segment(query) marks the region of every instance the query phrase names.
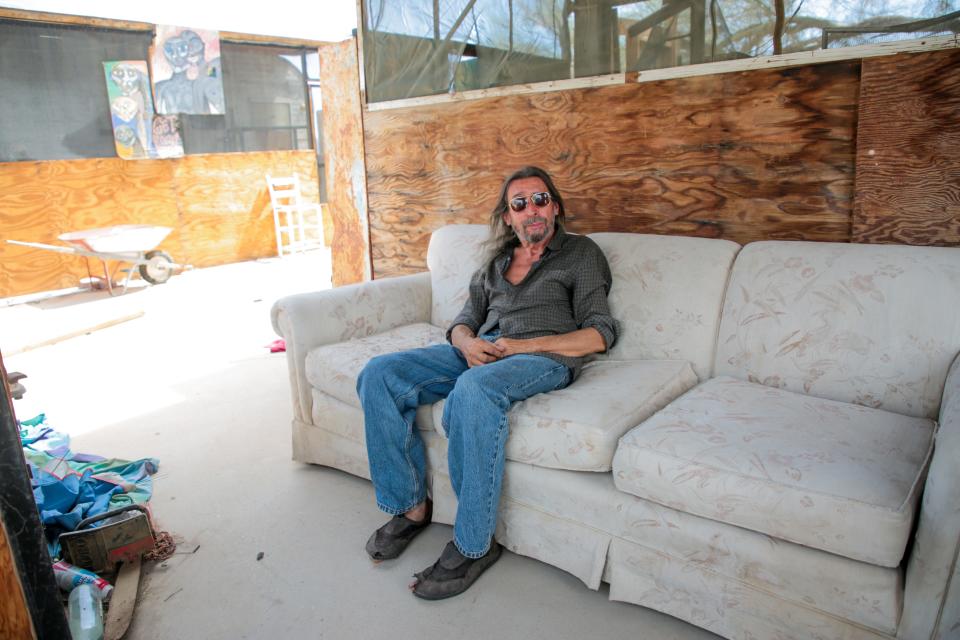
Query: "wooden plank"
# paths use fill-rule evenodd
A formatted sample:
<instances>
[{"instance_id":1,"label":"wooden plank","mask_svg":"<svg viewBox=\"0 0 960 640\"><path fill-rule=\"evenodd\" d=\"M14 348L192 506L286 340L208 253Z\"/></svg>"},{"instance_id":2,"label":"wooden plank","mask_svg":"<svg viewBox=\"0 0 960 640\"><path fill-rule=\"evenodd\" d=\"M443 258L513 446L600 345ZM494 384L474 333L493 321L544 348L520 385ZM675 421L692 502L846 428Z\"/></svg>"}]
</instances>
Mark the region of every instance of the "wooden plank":
<instances>
[{"instance_id":1,"label":"wooden plank","mask_svg":"<svg viewBox=\"0 0 960 640\"><path fill-rule=\"evenodd\" d=\"M4 594L0 599L0 638L15 640L33 640L35 636L31 618L26 603L18 572L12 557L5 527L0 519L0 593Z\"/></svg>"},{"instance_id":2,"label":"wooden plank","mask_svg":"<svg viewBox=\"0 0 960 640\"><path fill-rule=\"evenodd\" d=\"M552 172L567 203L569 229L579 232L624 231L721 237L741 242L772 238L844 241L849 239L859 64L842 63L498 98L365 114L366 154L372 250L376 277L424 270L429 233L446 223L486 223L503 177L515 168L533 162Z\"/></svg>"},{"instance_id":3,"label":"wooden plank","mask_svg":"<svg viewBox=\"0 0 960 640\"><path fill-rule=\"evenodd\" d=\"M153 32L155 24L146 22L110 19L79 15L0 8L0 19L20 20L20 21L81 26L96 28L119 29L128 31ZM219 31L219 37L223 40L239 43L270 44L294 47L305 47L314 48L326 42L317 40L226 31Z\"/></svg>"},{"instance_id":4,"label":"wooden plank","mask_svg":"<svg viewBox=\"0 0 960 640\"><path fill-rule=\"evenodd\" d=\"M861 104L858 132L856 184L852 231L855 242L960 246L960 49L880 58L864 62L861 85Z\"/></svg>"},{"instance_id":5,"label":"wooden plank","mask_svg":"<svg viewBox=\"0 0 960 640\"><path fill-rule=\"evenodd\" d=\"M116 158L30 162L0 163L0 237L58 245L57 236L65 232L130 223L170 226L175 230L159 246L180 263L198 266L210 266L276 255L272 211L264 177L267 172L279 175L300 174L304 196L317 203L319 190L314 150L223 154L205 154L165 160L126 161ZM0 242L0 298L76 286L87 274L84 258ZM91 260L91 268L99 273L99 261Z\"/></svg>"},{"instance_id":6,"label":"wooden plank","mask_svg":"<svg viewBox=\"0 0 960 640\"><path fill-rule=\"evenodd\" d=\"M140 318L146 313L142 310L106 320L92 325L69 331L53 337L10 349L6 352L8 356L12 356L42 347L54 344L76 337L88 334L126 322Z\"/></svg>"},{"instance_id":7,"label":"wooden plank","mask_svg":"<svg viewBox=\"0 0 960 640\"><path fill-rule=\"evenodd\" d=\"M4 8L0 8L0 19L6 19L83 26L98 28L111 28L135 31L153 31L154 25L146 22L109 19L87 16Z\"/></svg>"},{"instance_id":8,"label":"wooden plank","mask_svg":"<svg viewBox=\"0 0 960 640\"><path fill-rule=\"evenodd\" d=\"M359 67L355 40L347 40L340 43L319 47L321 88L323 100L323 133L329 213L333 228L332 247L332 280L334 287L369 280L371 274L367 219L367 188L364 167L364 145L359 86Z\"/></svg>"},{"instance_id":9,"label":"wooden plank","mask_svg":"<svg viewBox=\"0 0 960 640\"><path fill-rule=\"evenodd\" d=\"M369 111L377 111L406 108L507 96L597 87L623 84L636 76L627 74L617 73L583 78L556 80L534 83L528 83L483 89L465 91L413 98L407 98L367 104L364 108Z\"/></svg>"},{"instance_id":10,"label":"wooden plank","mask_svg":"<svg viewBox=\"0 0 960 640\"><path fill-rule=\"evenodd\" d=\"M131 622L134 612L137 599L139 582L141 575L141 561L138 557L135 561L123 563L119 571L104 621L104 640L120 640L125 634Z\"/></svg>"}]
</instances>

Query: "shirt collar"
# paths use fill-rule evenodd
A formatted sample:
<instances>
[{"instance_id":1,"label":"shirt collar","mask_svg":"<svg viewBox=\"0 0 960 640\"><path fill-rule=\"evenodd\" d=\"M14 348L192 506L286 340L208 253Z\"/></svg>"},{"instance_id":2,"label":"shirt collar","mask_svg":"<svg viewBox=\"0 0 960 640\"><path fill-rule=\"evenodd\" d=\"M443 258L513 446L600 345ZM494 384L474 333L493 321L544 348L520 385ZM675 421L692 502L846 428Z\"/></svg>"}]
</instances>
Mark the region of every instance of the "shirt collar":
<instances>
[{"instance_id":1,"label":"shirt collar","mask_svg":"<svg viewBox=\"0 0 960 640\"><path fill-rule=\"evenodd\" d=\"M552 253L560 251L568 236L562 225L558 223L555 228L554 236L548 244L546 250ZM495 263L499 263L499 271L503 271L512 258L513 249L520 244L515 235L509 249L503 253L496 259Z\"/></svg>"},{"instance_id":2,"label":"shirt collar","mask_svg":"<svg viewBox=\"0 0 960 640\"><path fill-rule=\"evenodd\" d=\"M551 251L559 251L566 240L567 235L562 226L558 223L555 228L555 232L553 237L547 247Z\"/></svg>"}]
</instances>

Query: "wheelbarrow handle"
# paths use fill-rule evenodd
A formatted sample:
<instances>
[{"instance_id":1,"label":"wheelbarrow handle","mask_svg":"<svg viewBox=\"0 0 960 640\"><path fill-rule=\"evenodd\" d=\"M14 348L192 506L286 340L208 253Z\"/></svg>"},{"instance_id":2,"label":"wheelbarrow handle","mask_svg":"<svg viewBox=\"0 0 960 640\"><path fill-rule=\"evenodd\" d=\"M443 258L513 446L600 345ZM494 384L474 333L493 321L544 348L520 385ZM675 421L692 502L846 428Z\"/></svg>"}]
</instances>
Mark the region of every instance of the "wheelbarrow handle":
<instances>
[{"instance_id":1,"label":"wheelbarrow handle","mask_svg":"<svg viewBox=\"0 0 960 640\"><path fill-rule=\"evenodd\" d=\"M149 511L143 505L137 504L131 504L115 509L81 520L77 525L76 530L80 530L89 525L104 519L115 516L121 513L135 510L146 514L149 522Z\"/></svg>"}]
</instances>

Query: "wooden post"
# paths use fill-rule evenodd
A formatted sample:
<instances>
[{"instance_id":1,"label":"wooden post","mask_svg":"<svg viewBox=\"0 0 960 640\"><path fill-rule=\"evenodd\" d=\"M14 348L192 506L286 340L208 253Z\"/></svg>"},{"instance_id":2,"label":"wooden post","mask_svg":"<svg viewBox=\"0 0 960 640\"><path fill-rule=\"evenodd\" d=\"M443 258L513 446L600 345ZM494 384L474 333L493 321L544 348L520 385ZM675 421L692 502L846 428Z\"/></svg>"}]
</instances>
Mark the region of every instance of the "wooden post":
<instances>
[{"instance_id":1,"label":"wooden post","mask_svg":"<svg viewBox=\"0 0 960 640\"><path fill-rule=\"evenodd\" d=\"M3 394L0 404L0 584L3 588L0 600L0 637L19 640L29 638L70 639L70 633L53 572L46 541L34 498L21 443L4 365L0 354L0 384Z\"/></svg>"},{"instance_id":2,"label":"wooden post","mask_svg":"<svg viewBox=\"0 0 960 640\"><path fill-rule=\"evenodd\" d=\"M371 278L367 201L367 192L360 79L360 66L356 41L352 39L319 47L321 75L320 81L324 104L323 115L324 149L327 155L326 174L328 189L328 210L333 229L331 244L332 260L332 284L337 286L365 281Z\"/></svg>"},{"instance_id":3,"label":"wooden post","mask_svg":"<svg viewBox=\"0 0 960 640\"><path fill-rule=\"evenodd\" d=\"M706 9L705 6L705 0L694 0L691 4L690 27L690 64L698 64L704 62Z\"/></svg>"},{"instance_id":4,"label":"wooden post","mask_svg":"<svg viewBox=\"0 0 960 640\"><path fill-rule=\"evenodd\" d=\"M576 77L594 76L619 72L619 63L618 30L616 26L617 15L615 9L602 2L586 2L582 1L574 3L574 64Z\"/></svg>"}]
</instances>

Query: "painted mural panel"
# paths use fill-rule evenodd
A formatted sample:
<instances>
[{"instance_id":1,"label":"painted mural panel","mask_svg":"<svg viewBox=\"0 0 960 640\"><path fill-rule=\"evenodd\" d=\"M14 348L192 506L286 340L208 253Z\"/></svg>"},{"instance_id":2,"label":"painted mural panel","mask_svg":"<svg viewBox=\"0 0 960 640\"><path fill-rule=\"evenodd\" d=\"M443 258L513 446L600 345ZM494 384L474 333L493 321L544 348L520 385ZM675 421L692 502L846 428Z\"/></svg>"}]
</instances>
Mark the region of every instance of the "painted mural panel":
<instances>
[{"instance_id":1,"label":"painted mural panel","mask_svg":"<svg viewBox=\"0 0 960 640\"><path fill-rule=\"evenodd\" d=\"M152 129L154 157L165 158L182 157L184 154L179 115L154 115Z\"/></svg>"},{"instance_id":2,"label":"painted mural panel","mask_svg":"<svg viewBox=\"0 0 960 640\"><path fill-rule=\"evenodd\" d=\"M109 61L103 63L106 82L116 149L119 157L125 159L143 159L151 157L153 107L150 92L146 61L131 61Z\"/></svg>"},{"instance_id":3,"label":"painted mural panel","mask_svg":"<svg viewBox=\"0 0 960 640\"><path fill-rule=\"evenodd\" d=\"M225 105L222 78L219 32L163 25L157 25L155 38L150 51L150 57L156 112L163 115L182 114L225 114Z\"/></svg>"},{"instance_id":4,"label":"painted mural panel","mask_svg":"<svg viewBox=\"0 0 960 640\"><path fill-rule=\"evenodd\" d=\"M184 153L178 115L158 115L154 112L148 77L146 61L110 61L103 63L117 154L121 159L140 159L182 157Z\"/></svg>"}]
</instances>

